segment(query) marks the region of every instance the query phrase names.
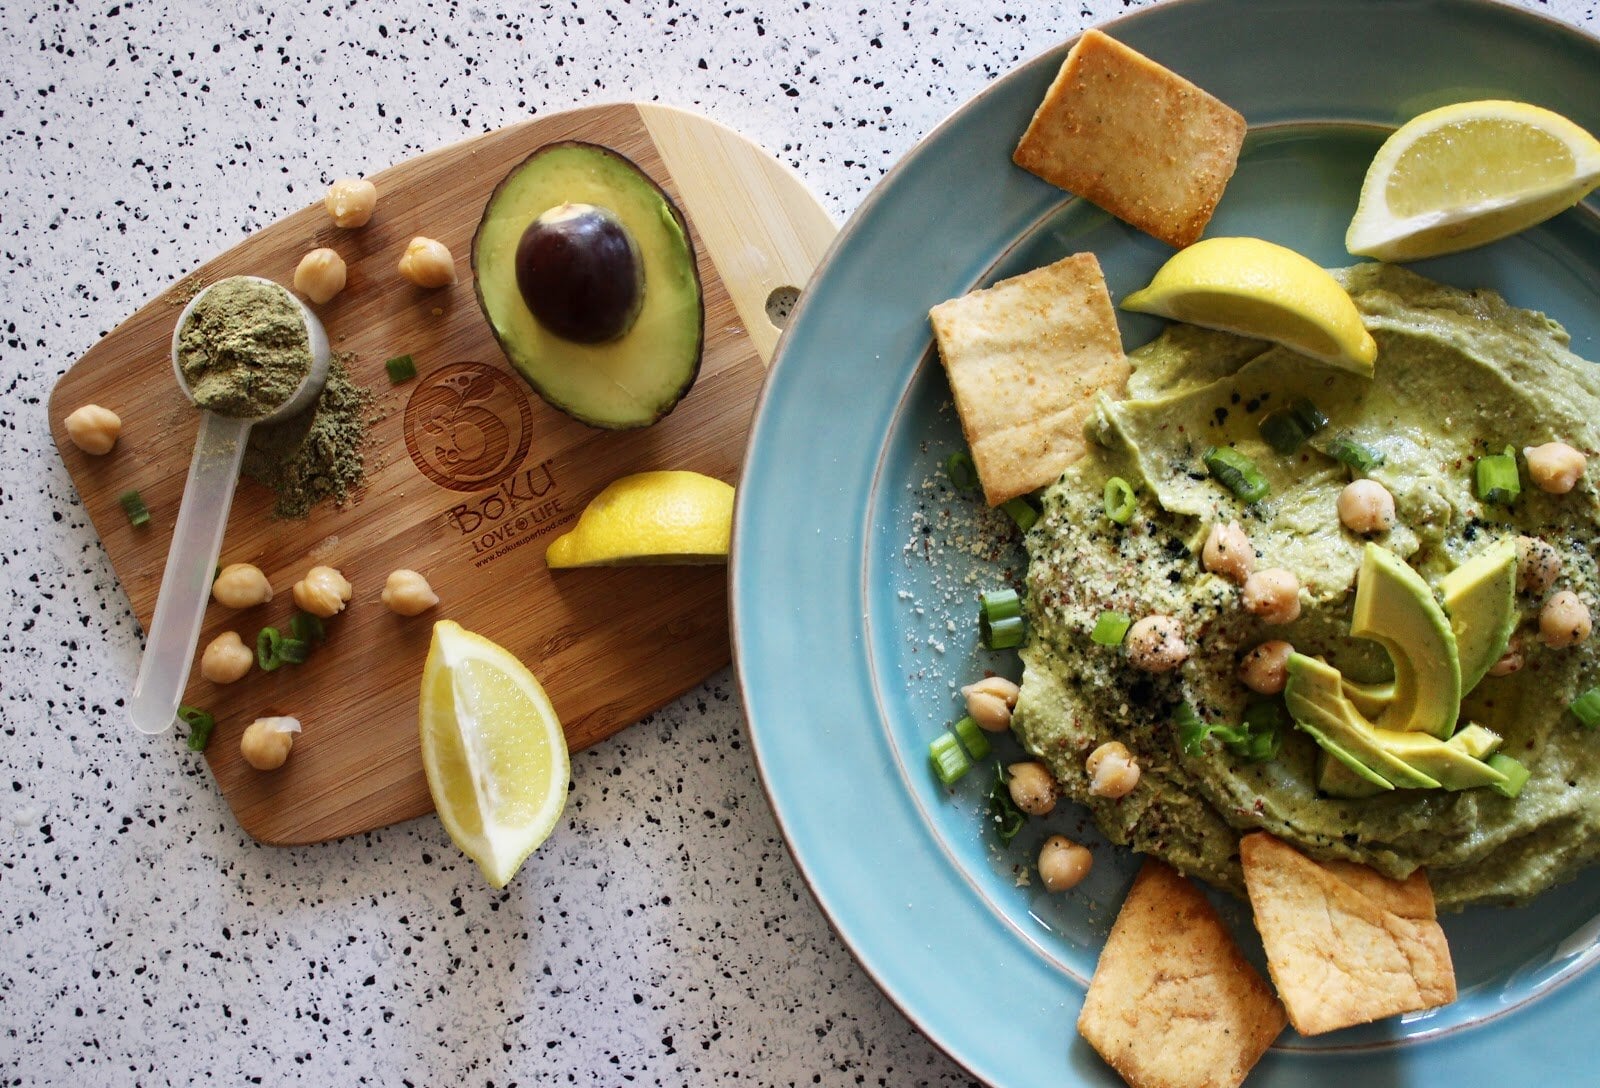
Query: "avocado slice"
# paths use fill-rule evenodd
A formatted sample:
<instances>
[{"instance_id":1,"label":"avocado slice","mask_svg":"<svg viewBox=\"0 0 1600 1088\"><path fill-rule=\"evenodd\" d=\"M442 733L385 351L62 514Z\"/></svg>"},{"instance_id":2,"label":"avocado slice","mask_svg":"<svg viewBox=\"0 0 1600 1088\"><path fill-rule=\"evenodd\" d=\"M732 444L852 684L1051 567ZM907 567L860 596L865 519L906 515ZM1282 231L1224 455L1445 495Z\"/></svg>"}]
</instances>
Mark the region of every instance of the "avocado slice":
<instances>
[{"instance_id":1,"label":"avocado slice","mask_svg":"<svg viewBox=\"0 0 1600 1088\"><path fill-rule=\"evenodd\" d=\"M1505 786L1506 775L1461 748L1424 733L1374 730L1383 749L1412 768L1437 780L1444 789L1454 791L1486 786Z\"/></svg>"},{"instance_id":2,"label":"avocado slice","mask_svg":"<svg viewBox=\"0 0 1600 1088\"><path fill-rule=\"evenodd\" d=\"M1396 788L1438 788L1440 782L1384 749L1373 725L1360 715L1342 690L1342 677L1338 670L1321 661L1296 653L1290 655L1284 697L1291 715L1302 729L1316 739L1323 748L1363 778L1369 778L1357 768L1365 768L1379 779Z\"/></svg>"},{"instance_id":3,"label":"avocado slice","mask_svg":"<svg viewBox=\"0 0 1600 1088\"><path fill-rule=\"evenodd\" d=\"M1443 604L1456 640L1463 693L1471 691L1505 652L1517 622L1516 599L1517 556L1515 536L1506 536L1449 573L1439 583Z\"/></svg>"},{"instance_id":4,"label":"avocado slice","mask_svg":"<svg viewBox=\"0 0 1600 1088\"><path fill-rule=\"evenodd\" d=\"M473 241L472 258L478 303L506 357L542 398L559 410L591 426L616 429L648 426L667 414L689 390L700 368L704 329L702 287L688 227L677 207L656 182L622 154L595 144L570 141L542 146L513 168L490 195ZM556 290L582 280L591 290L570 290L553 299L525 295L547 285ZM554 270L529 266L544 249L557 264Z\"/></svg>"},{"instance_id":5,"label":"avocado slice","mask_svg":"<svg viewBox=\"0 0 1600 1088\"><path fill-rule=\"evenodd\" d=\"M1347 753L1339 749L1324 737L1316 737L1321 748L1318 754L1317 775L1317 787L1323 794L1344 799L1362 799L1393 790L1393 786Z\"/></svg>"},{"instance_id":6,"label":"avocado slice","mask_svg":"<svg viewBox=\"0 0 1600 1088\"><path fill-rule=\"evenodd\" d=\"M1364 549L1351 623L1351 635L1379 642L1389 652L1395 671L1393 700L1376 724L1396 731L1426 733L1445 741L1455 732L1463 686L1456 639L1447 617L1424 580L1396 554L1370 542Z\"/></svg>"},{"instance_id":7,"label":"avocado slice","mask_svg":"<svg viewBox=\"0 0 1600 1088\"><path fill-rule=\"evenodd\" d=\"M1462 751L1476 759L1485 760L1501 746L1502 737L1483 726L1473 723L1464 727L1449 739L1447 744Z\"/></svg>"}]
</instances>

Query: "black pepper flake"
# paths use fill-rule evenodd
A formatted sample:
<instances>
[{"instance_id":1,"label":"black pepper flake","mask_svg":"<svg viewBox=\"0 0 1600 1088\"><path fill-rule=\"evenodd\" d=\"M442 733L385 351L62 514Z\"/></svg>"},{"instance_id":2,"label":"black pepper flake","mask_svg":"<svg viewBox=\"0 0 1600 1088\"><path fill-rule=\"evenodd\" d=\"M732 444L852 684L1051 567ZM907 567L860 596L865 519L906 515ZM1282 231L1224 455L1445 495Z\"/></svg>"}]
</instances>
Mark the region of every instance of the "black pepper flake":
<instances>
[{"instance_id":1,"label":"black pepper flake","mask_svg":"<svg viewBox=\"0 0 1600 1088\"><path fill-rule=\"evenodd\" d=\"M1227 420L1229 413L1227 408L1219 406L1214 409L1213 413L1217 427L1223 425Z\"/></svg>"}]
</instances>

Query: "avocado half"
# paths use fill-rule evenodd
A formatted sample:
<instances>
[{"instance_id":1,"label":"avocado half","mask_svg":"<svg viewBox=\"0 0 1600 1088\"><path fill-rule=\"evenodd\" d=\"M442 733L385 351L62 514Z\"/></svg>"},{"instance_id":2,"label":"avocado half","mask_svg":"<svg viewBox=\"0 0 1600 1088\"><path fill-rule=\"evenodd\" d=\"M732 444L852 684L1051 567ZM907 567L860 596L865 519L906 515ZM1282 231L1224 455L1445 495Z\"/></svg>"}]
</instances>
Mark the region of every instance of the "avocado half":
<instances>
[{"instance_id":1,"label":"avocado half","mask_svg":"<svg viewBox=\"0 0 1600 1088\"><path fill-rule=\"evenodd\" d=\"M666 193L631 160L611 149L591 143L568 141L542 146L513 168L490 195L473 240L472 259L477 300L506 357L541 397L557 409L591 426L613 429L646 427L664 417L688 391L698 375L703 349L704 319L703 296L694 250L684 217ZM525 233L543 213L567 204L593 206L613 215L636 243L644 294L636 316L622 334L597 344L562 338L535 317L518 284L517 252Z\"/></svg>"}]
</instances>

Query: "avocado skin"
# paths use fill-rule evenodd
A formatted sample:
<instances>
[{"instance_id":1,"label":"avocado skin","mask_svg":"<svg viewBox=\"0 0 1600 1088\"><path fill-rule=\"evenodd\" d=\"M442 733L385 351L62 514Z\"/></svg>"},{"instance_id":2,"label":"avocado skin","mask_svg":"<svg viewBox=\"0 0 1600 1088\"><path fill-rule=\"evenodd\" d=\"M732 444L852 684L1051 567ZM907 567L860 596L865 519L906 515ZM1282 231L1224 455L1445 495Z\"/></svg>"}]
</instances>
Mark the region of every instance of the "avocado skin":
<instances>
[{"instance_id":1,"label":"avocado skin","mask_svg":"<svg viewBox=\"0 0 1600 1088\"><path fill-rule=\"evenodd\" d=\"M670 413L698 377L704 346L704 304L696 254L687 222L673 200L632 160L610 148L581 141L562 141L541 146L509 171L488 198L471 247L474 285L479 306L508 360L537 393L554 408L590 426L608 430L647 427ZM645 301L631 329L615 340L593 345L567 341L542 328L528 309L516 282L515 251L525 229L543 212L562 203L588 203L612 212L630 230L642 253L646 270Z\"/></svg>"}]
</instances>

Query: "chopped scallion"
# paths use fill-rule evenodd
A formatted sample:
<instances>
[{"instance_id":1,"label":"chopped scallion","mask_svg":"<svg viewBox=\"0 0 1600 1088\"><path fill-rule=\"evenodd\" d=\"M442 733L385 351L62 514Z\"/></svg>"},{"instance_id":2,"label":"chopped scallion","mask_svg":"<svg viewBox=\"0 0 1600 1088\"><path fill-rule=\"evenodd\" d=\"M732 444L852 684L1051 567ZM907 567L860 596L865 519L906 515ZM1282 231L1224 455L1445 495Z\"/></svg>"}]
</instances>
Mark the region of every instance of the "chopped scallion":
<instances>
[{"instance_id":1,"label":"chopped scallion","mask_svg":"<svg viewBox=\"0 0 1600 1088\"><path fill-rule=\"evenodd\" d=\"M1600 726L1600 686L1590 689L1579 696L1571 703L1570 709L1584 727L1592 729Z\"/></svg>"},{"instance_id":2,"label":"chopped scallion","mask_svg":"<svg viewBox=\"0 0 1600 1088\"><path fill-rule=\"evenodd\" d=\"M1195 756L1203 752L1203 742L1209 736L1216 736L1229 751L1248 762L1264 762L1275 758L1281 749L1283 733L1288 725L1287 712L1275 699L1253 703L1247 710L1240 726L1205 722L1190 703L1182 703L1175 713L1174 720L1180 745L1185 754Z\"/></svg>"},{"instance_id":3,"label":"chopped scallion","mask_svg":"<svg viewBox=\"0 0 1600 1088\"><path fill-rule=\"evenodd\" d=\"M1475 475L1476 495L1481 501L1503 505L1512 504L1521 492L1520 480L1514 447L1506 446L1503 453L1488 455L1478 459L1475 465Z\"/></svg>"},{"instance_id":4,"label":"chopped scallion","mask_svg":"<svg viewBox=\"0 0 1600 1088\"><path fill-rule=\"evenodd\" d=\"M296 638L291 637L280 639L277 646L277 654L280 662L288 664L303 664L309 657L312 647L309 642Z\"/></svg>"},{"instance_id":5,"label":"chopped scallion","mask_svg":"<svg viewBox=\"0 0 1600 1088\"><path fill-rule=\"evenodd\" d=\"M1114 523L1125 525L1130 523L1136 510L1136 501L1134 489L1128 481L1121 477L1113 477L1106 482L1103 494L1104 513Z\"/></svg>"},{"instance_id":6,"label":"chopped scallion","mask_svg":"<svg viewBox=\"0 0 1600 1088\"><path fill-rule=\"evenodd\" d=\"M979 631L981 644L987 649L994 650L1015 648L1023 643L1025 627L1021 614L1021 602L1017 593L1010 588L983 594L980 599Z\"/></svg>"},{"instance_id":7,"label":"chopped scallion","mask_svg":"<svg viewBox=\"0 0 1600 1088\"><path fill-rule=\"evenodd\" d=\"M1010 793L1004 766L998 762L995 766L995 780L989 791L987 809L989 818L1002 844L1009 844L1025 825L1027 817L1016 805Z\"/></svg>"},{"instance_id":8,"label":"chopped scallion","mask_svg":"<svg viewBox=\"0 0 1600 1088\"><path fill-rule=\"evenodd\" d=\"M1488 766L1504 775L1507 779L1506 784L1491 783L1491 788L1509 798L1517 798L1531 773L1527 767L1512 757L1496 752L1486 760Z\"/></svg>"},{"instance_id":9,"label":"chopped scallion","mask_svg":"<svg viewBox=\"0 0 1600 1088\"><path fill-rule=\"evenodd\" d=\"M310 613L300 611L292 617L290 627L293 638L311 645L319 644L325 640L325 629L322 618Z\"/></svg>"},{"instance_id":10,"label":"chopped scallion","mask_svg":"<svg viewBox=\"0 0 1600 1088\"><path fill-rule=\"evenodd\" d=\"M1025 498L1018 497L1001 504L1001 508L1011 517L1021 531L1026 532L1033 527L1039 517L1039 510Z\"/></svg>"},{"instance_id":11,"label":"chopped scallion","mask_svg":"<svg viewBox=\"0 0 1600 1088\"><path fill-rule=\"evenodd\" d=\"M1104 611L1099 614L1091 634L1091 640L1098 645L1112 647L1121 645L1132 622L1131 617L1123 613L1112 611Z\"/></svg>"},{"instance_id":12,"label":"chopped scallion","mask_svg":"<svg viewBox=\"0 0 1600 1088\"><path fill-rule=\"evenodd\" d=\"M274 671L284 663L280 655L280 648L283 641L279 631L274 627L269 626L262 629L258 634L256 645L257 661L260 668L265 671Z\"/></svg>"},{"instance_id":13,"label":"chopped scallion","mask_svg":"<svg viewBox=\"0 0 1600 1088\"><path fill-rule=\"evenodd\" d=\"M1238 498L1247 503L1257 503L1269 493L1269 483L1252 460L1231 447L1210 447L1203 453L1203 461L1211 475Z\"/></svg>"},{"instance_id":14,"label":"chopped scallion","mask_svg":"<svg viewBox=\"0 0 1600 1088\"><path fill-rule=\"evenodd\" d=\"M201 709L185 705L178 707L177 717L189 727L187 742L189 750L198 752L204 750L208 743L215 724L214 716L208 712Z\"/></svg>"},{"instance_id":15,"label":"chopped scallion","mask_svg":"<svg viewBox=\"0 0 1600 1088\"><path fill-rule=\"evenodd\" d=\"M1283 455L1292 454L1308 439L1327 425L1328 417L1310 401L1304 398L1297 398L1288 405L1263 417L1259 425L1260 432L1264 440L1277 452Z\"/></svg>"},{"instance_id":16,"label":"chopped scallion","mask_svg":"<svg viewBox=\"0 0 1600 1088\"><path fill-rule=\"evenodd\" d=\"M954 724L952 730L973 760L983 759L990 753L991 746L985 734L972 717L966 715Z\"/></svg>"},{"instance_id":17,"label":"chopped scallion","mask_svg":"<svg viewBox=\"0 0 1600 1088\"><path fill-rule=\"evenodd\" d=\"M967 492L975 490L978 486L979 480L973 459L966 450L958 450L950 455L945 464L946 473L951 483L958 491Z\"/></svg>"},{"instance_id":18,"label":"chopped scallion","mask_svg":"<svg viewBox=\"0 0 1600 1088\"><path fill-rule=\"evenodd\" d=\"M936 774L945 786L951 786L971 769L971 761L962 750L959 742L953 733L946 731L931 741L929 749L930 760Z\"/></svg>"},{"instance_id":19,"label":"chopped scallion","mask_svg":"<svg viewBox=\"0 0 1600 1088\"><path fill-rule=\"evenodd\" d=\"M416 377L417 371L413 358L409 353L401 356L388 359L385 365L391 384L400 384Z\"/></svg>"},{"instance_id":20,"label":"chopped scallion","mask_svg":"<svg viewBox=\"0 0 1600 1088\"><path fill-rule=\"evenodd\" d=\"M135 527L143 526L151 521L151 515L140 493L136 490L129 490L119 495L119 501L131 525Z\"/></svg>"},{"instance_id":21,"label":"chopped scallion","mask_svg":"<svg viewBox=\"0 0 1600 1088\"><path fill-rule=\"evenodd\" d=\"M1339 461L1358 473L1365 474L1382 465L1387 460L1381 451L1344 436L1337 436L1328 443L1327 454Z\"/></svg>"}]
</instances>

